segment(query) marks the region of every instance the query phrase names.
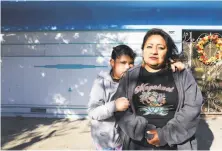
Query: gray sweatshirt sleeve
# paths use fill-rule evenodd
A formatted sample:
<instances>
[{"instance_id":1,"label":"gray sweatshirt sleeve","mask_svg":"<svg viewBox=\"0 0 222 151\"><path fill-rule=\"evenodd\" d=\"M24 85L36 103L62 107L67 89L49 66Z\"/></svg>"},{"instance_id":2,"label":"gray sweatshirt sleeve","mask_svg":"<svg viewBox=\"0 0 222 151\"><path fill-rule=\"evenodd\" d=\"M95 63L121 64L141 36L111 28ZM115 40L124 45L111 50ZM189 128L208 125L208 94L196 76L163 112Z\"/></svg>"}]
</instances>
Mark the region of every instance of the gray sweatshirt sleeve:
<instances>
[{"instance_id":1,"label":"gray sweatshirt sleeve","mask_svg":"<svg viewBox=\"0 0 222 151\"><path fill-rule=\"evenodd\" d=\"M107 119L113 116L113 115L115 111L115 101L111 101L106 103L105 96L105 89L103 79L98 77L94 82L90 95L90 97L88 105L88 114L91 119L98 120L102 120Z\"/></svg>"},{"instance_id":2,"label":"gray sweatshirt sleeve","mask_svg":"<svg viewBox=\"0 0 222 151\"><path fill-rule=\"evenodd\" d=\"M148 122L145 118L141 116L137 116L137 115L133 113L133 108L132 110L133 104L134 103L130 102L130 107L125 111L119 112L115 112L114 117L115 115L116 121L123 132L129 136L131 138L135 140L141 141L143 139L145 132L145 130L148 124ZM119 86L115 95L114 99L115 99L122 97L126 97L127 99L127 93L129 85L127 83L129 74L127 71L127 73L120 81Z\"/></svg>"},{"instance_id":3,"label":"gray sweatshirt sleeve","mask_svg":"<svg viewBox=\"0 0 222 151\"><path fill-rule=\"evenodd\" d=\"M158 128L157 130L160 141L160 146L162 146L168 143L170 145L176 144L180 144L191 138L195 133L199 122L199 118L201 110L201 108L203 100L201 92L197 85L194 78L191 73L190 73L185 70L182 74L183 78L184 94L184 103L173 119L168 122L163 128Z\"/></svg>"}]
</instances>

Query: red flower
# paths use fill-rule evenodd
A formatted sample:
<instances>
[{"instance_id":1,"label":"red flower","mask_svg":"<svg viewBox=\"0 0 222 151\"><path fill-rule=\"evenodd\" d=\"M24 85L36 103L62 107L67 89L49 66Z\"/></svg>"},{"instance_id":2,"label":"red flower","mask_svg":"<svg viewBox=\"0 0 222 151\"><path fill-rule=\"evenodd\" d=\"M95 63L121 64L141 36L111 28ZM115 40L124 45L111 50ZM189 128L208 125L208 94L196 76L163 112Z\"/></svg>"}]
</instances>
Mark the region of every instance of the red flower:
<instances>
[{"instance_id":1,"label":"red flower","mask_svg":"<svg viewBox=\"0 0 222 151\"><path fill-rule=\"evenodd\" d=\"M204 56L200 56L201 59L205 60L208 59Z\"/></svg>"}]
</instances>

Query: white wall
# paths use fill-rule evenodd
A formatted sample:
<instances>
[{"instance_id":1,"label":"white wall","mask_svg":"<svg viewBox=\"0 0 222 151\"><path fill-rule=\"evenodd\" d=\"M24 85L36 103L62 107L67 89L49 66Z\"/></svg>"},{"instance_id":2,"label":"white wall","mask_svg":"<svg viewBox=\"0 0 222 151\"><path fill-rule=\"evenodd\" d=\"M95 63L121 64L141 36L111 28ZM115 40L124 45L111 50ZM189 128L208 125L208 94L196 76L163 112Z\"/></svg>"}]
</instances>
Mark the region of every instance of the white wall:
<instances>
[{"instance_id":1,"label":"white wall","mask_svg":"<svg viewBox=\"0 0 222 151\"><path fill-rule=\"evenodd\" d=\"M31 32L3 33L2 50L2 99L1 103L2 107L2 116L20 116L43 117L69 117L74 118L84 116L86 116L86 112L89 94L93 82L96 77L97 73L102 70L109 71L109 59L113 47L119 44L123 43L127 44L135 50L139 56L136 60L136 64L141 61L141 44L146 31L100 31L62 32L56 31L54 32ZM181 51L182 29L178 29L172 35L172 36ZM87 65L104 66L104 67L76 69L74 68L68 69L69 65L74 65L76 64ZM31 112L31 108L35 108L46 109L46 113L35 112ZM52 68L46 68L45 65L56 65ZM171 31L175 29L165 29ZM62 68L56 68L62 66Z\"/></svg>"}]
</instances>

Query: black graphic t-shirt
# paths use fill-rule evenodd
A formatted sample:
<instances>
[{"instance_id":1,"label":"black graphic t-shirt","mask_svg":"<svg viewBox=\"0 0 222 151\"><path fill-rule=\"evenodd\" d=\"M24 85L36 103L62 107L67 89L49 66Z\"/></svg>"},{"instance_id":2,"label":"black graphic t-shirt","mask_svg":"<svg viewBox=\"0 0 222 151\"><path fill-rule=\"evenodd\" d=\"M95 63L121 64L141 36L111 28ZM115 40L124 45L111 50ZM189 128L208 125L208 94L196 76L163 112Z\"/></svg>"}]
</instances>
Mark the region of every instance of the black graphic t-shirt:
<instances>
[{"instance_id":1,"label":"black graphic t-shirt","mask_svg":"<svg viewBox=\"0 0 222 151\"><path fill-rule=\"evenodd\" d=\"M140 71L139 79L137 83L137 85L134 91L133 100L133 102L135 106L137 115L143 116L147 119L149 123L161 128L161 127L165 126L168 121L173 118L178 104L178 94L174 81L173 76L171 71L164 69L155 73L151 73L146 70L146 69L142 67Z\"/></svg>"},{"instance_id":2,"label":"black graphic t-shirt","mask_svg":"<svg viewBox=\"0 0 222 151\"><path fill-rule=\"evenodd\" d=\"M166 125L169 120L173 118L178 104L178 92L175 85L172 73L173 72L165 69L159 71L155 73L151 73L146 70L145 68L141 67L140 74L138 80L137 85L134 91L133 98L133 102L136 110L136 114L145 117L148 121L149 124L154 124L157 128L161 128ZM149 148L156 149L173 149L168 146L160 147L156 147L147 143L146 139L144 138L143 142L132 141L136 144L144 146Z\"/></svg>"}]
</instances>

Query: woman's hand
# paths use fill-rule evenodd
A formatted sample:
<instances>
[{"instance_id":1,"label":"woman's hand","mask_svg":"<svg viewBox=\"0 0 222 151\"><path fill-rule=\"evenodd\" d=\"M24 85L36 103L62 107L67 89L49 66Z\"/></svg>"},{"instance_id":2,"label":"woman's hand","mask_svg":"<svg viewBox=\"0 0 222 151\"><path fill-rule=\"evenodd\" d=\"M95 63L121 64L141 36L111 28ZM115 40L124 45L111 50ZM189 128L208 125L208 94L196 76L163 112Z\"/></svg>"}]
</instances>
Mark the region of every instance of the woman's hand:
<instances>
[{"instance_id":1,"label":"woman's hand","mask_svg":"<svg viewBox=\"0 0 222 151\"><path fill-rule=\"evenodd\" d=\"M151 140L147 139L147 141L148 143L157 147L158 147L160 143L157 131L155 130L151 130L146 132L149 134L153 134L153 138Z\"/></svg>"},{"instance_id":2,"label":"woman's hand","mask_svg":"<svg viewBox=\"0 0 222 151\"><path fill-rule=\"evenodd\" d=\"M170 60L171 64L171 68L174 73L176 70L177 70L181 71L185 69L185 64L184 64L181 62L180 61L176 62L171 59Z\"/></svg>"}]
</instances>

